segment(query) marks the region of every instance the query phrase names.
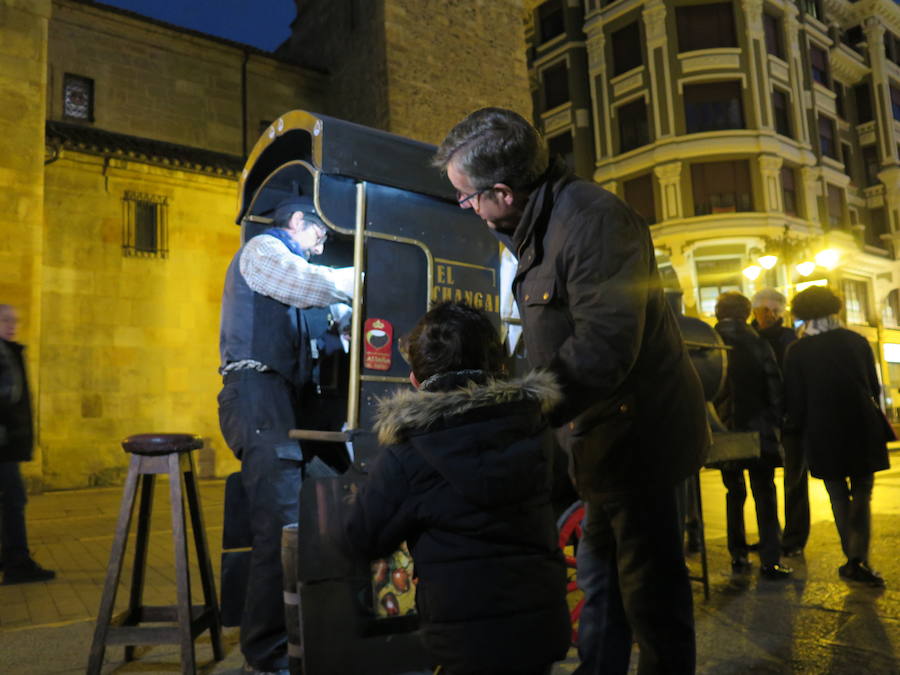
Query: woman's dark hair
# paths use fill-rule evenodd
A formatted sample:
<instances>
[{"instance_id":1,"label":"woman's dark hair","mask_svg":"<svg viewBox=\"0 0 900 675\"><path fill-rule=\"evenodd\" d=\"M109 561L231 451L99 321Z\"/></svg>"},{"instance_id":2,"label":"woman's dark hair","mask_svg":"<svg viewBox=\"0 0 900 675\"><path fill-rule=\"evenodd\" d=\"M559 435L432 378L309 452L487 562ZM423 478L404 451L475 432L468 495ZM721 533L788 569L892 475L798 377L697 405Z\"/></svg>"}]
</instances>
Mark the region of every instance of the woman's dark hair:
<instances>
[{"instance_id":1,"label":"woman's dark hair","mask_svg":"<svg viewBox=\"0 0 900 675\"><path fill-rule=\"evenodd\" d=\"M831 289L825 286L812 286L797 294L793 299L791 305L791 314L796 318L805 321L816 319L839 313L842 307L842 301Z\"/></svg>"},{"instance_id":2,"label":"woman's dark hair","mask_svg":"<svg viewBox=\"0 0 900 675\"><path fill-rule=\"evenodd\" d=\"M738 291L728 291L720 294L717 299L715 309L715 314L717 319L733 319L744 322L748 319L751 313L751 303L749 299Z\"/></svg>"},{"instance_id":3,"label":"woman's dark hair","mask_svg":"<svg viewBox=\"0 0 900 675\"><path fill-rule=\"evenodd\" d=\"M492 373L500 373L503 368L503 349L494 326L483 312L461 303L444 302L435 306L420 319L409 335L401 339L400 348L410 364L417 379L422 382L436 374L465 370L482 370Z\"/></svg>"}]
</instances>

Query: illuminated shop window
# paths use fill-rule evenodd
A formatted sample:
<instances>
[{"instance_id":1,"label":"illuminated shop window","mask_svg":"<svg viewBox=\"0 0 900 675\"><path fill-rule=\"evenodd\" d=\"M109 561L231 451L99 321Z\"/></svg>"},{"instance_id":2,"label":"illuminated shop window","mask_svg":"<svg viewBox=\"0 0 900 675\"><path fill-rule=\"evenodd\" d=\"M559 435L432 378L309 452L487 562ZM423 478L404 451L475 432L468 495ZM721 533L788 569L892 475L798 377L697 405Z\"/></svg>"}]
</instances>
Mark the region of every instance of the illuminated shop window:
<instances>
[{"instance_id":1,"label":"illuminated shop window","mask_svg":"<svg viewBox=\"0 0 900 675\"><path fill-rule=\"evenodd\" d=\"M68 119L92 122L94 120L93 113L94 85L92 79L66 73L64 77L63 94L63 116Z\"/></svg>"},{"instance_id":2,"label":"illuminated shop window","mask_svg":"<svg viewBox=\"0 0 900 675\"><path fill-rule=\"evenodd\" d=\"M716 301L720 294L727 291L735 291L742 292L742 259L735 257L700 260L696 260L696 269L698 284L698 291L701 313L714 317Z\"/></svg>"},{"instance_id":3,"label":"illuminated shop window","mask_svg":"<svg viewBox=\"0 0 900 675\"><path fill-rule=\"evenodd\" d=\"M167 241L167 219L168 197L127 191L123 197L123 252L126 257L151 257L166 258L168 254Z\"/></svg>"}]
</instances>

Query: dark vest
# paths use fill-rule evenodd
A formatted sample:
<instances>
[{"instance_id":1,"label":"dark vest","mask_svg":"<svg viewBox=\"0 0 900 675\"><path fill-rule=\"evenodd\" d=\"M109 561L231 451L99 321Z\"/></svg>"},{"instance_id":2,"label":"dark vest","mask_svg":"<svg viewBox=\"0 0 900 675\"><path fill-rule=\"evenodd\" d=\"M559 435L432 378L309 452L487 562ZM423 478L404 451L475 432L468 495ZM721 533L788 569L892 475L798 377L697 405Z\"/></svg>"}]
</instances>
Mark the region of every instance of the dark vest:
<instances>
[{"instance_id":1,"label":"dark vest","mask_svg":"<svg viewBox=\"0 0 900 675\"><path fill-rule=\"evenodd\" d=\"M220 336L220 356L222 365L251 358L264 364L281 375L299 389L309 378L311 366L308 335L301 310L254 291L249 287L240 271L240 259L244 249L243 245L231 262L226 274L222 302Z\"/></svg>"}]
</instances>

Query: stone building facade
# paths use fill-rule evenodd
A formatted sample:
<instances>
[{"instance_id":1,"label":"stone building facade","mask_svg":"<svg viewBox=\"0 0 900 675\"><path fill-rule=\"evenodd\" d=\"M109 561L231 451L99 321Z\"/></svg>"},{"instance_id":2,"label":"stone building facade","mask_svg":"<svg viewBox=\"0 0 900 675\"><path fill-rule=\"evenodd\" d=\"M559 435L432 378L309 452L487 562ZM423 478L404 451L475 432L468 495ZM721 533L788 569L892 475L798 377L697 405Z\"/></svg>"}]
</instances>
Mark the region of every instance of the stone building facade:
<instances>
[{"instance_id":1,"label":"stone building facade","mask_svg":"<svg viewBox=\"0 0 900 675\"><path fill-rule=\"evenodd\" d=\"M435 143L469 109L499 103L530 113L521 5L508 1L401 2L397 0L300 3L294 38L275 55L86 0L0 0L0 135L3 151L0 155L0 301L18 306L22 318L19 339L26 344L38 431L36 459L23 467L33 490L119 483L127 463L119 439L145 431L188 431L205 437L198 463L203 476L224 476L238 467L219 432L216 411L219 309L224 271L240 240L234 223L239 175L246 155L269 124L285 111L306 108ZM413 42L435 47L428 55L413 49ZM446 10L466 17L466 30Z\"/></svg>"},{"instance_id":2,"label":"stone building facade","mask_svg":"<svg viewBox=\"0 0 900 675\"><path fill-rule=\"evenodd\" d=\"M683 290L686 311L710 320L717 293L734 288L749 295L765 285L778 287L789 297L809 283L828 283L844 295L846 323L869 339L879 363L889 410L900 421L900 266L897 262L900 210L900 6L890 0L675 0L548 0L530 3L526 13L529 65L536 119L554 148L576 171L626 198L651 224L662 271ZM768 271L758 263L765 253L779 257ZM795 265L810 262L803 275Z\"/></svg>"}]
</instances>

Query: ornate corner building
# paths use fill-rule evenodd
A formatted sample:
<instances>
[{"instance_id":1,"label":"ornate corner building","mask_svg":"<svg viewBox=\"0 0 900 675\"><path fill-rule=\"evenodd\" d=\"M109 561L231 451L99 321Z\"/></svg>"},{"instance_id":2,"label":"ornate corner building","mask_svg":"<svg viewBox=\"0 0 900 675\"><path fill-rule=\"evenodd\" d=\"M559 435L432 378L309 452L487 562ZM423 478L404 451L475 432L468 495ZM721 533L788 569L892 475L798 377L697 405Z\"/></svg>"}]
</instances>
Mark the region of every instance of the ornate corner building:
<instances>
[{"instance_id":1,"label":"ornate corner building","mask_svg":"<svg viewBox=\"0 0 900 675\"><path fill-rule=\"evenodd\" d=\"M628 202L650 223L665 283L682 289L686 311L710 320L718 293L737 289L748 295L771 285L789 297L810 283L829 284L843 294L846 324L869 339L880 367L886 403L895 419L900 417L900 268L897 258L900 235L900 6L891 0L670 0L550 0L529 3L526 20L529 68L536 122L546 135L552 152L560 153L578 174L596 181Z\"/></svg>"}]
</instances>

